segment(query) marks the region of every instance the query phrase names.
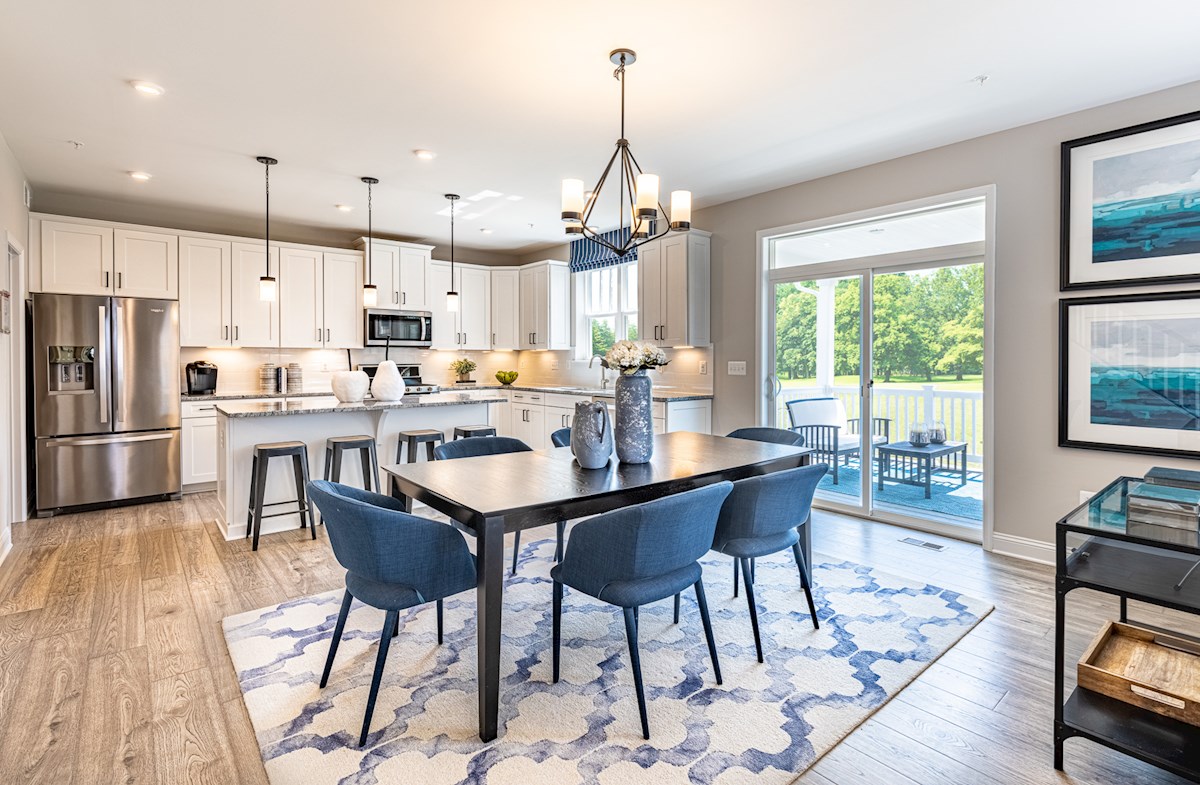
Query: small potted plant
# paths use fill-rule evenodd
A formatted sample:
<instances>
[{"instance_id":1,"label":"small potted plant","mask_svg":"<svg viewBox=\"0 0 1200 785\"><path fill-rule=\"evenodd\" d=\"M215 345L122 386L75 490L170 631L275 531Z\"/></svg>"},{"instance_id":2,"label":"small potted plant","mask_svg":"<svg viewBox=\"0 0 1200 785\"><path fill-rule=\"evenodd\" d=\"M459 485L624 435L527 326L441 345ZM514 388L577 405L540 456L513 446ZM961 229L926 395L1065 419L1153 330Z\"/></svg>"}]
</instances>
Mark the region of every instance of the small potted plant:
<instances>
[{"instance_id":1,"label":"small potted plant","mask_svg":"<svg viewBox=\"0 0 1200 785\"><path fill-rule=\"evenodd\" d=\"M453 371L457 374L457 383L471 383L470 374L478 368L477 363L468 358L461 358L452 362L449 367Z\"/></svg>"}]
</instances>

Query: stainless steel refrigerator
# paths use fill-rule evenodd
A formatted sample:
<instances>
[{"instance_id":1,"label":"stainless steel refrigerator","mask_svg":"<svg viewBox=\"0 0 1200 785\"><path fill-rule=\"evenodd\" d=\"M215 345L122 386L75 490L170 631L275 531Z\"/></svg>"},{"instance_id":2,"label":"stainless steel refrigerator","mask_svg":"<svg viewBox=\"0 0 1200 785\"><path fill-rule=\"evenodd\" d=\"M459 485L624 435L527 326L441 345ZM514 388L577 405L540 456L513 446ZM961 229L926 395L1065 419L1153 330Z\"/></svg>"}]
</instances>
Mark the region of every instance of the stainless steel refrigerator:
<instances>
[{"instance_id":1,"label":"stainless steel refrigerator","mask_svg":"<svg viewBox=\"0 0 1200 785\"><path fill-rule=\"evenodd\" d=\"M35 436L36 508L38 515L51 514L61 508L117 502L181 493L178 302L116 297L33 294L31 315L32 403Z\"/></svg>"}]
</instances>

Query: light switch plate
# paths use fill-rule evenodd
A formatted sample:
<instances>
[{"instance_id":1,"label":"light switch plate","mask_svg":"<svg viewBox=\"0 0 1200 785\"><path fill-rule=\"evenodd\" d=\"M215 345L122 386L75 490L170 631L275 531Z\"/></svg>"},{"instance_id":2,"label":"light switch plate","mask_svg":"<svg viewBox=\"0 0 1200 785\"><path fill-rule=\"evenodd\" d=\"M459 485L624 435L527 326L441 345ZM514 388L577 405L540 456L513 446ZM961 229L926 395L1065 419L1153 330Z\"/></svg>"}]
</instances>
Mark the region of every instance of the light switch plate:
<instances>
[{"instance_id":1,"label":"light switch plate","mask_svg":"<svg viewBox=\"0 0 1200 785\"><path fill-rule=\"evenodd\" d=\"M557 357L552 358L551 370L559 370L559 361Z\"/></svg>"},{"instance_id":2,"label":"light switch plate","mask_svg":"<svg viewBox=\"0 0 1200 785\"><path fill-rule=\"evenodd\" d=\"M708 372L708 361L704 360L699 361L699 366L698 371L700 375L706 375Z\"/></svg>"},{"instance_id":3,"label":"light switch plate","mask_svg":"<svg viewBox=\"0 0 1200 785\"><path fill-rule=\"evenodd\" d=\"M728 375L735 376L745 376L747 371L746 361L729 361L727 368Z\"/></svg>"}]
</instances>

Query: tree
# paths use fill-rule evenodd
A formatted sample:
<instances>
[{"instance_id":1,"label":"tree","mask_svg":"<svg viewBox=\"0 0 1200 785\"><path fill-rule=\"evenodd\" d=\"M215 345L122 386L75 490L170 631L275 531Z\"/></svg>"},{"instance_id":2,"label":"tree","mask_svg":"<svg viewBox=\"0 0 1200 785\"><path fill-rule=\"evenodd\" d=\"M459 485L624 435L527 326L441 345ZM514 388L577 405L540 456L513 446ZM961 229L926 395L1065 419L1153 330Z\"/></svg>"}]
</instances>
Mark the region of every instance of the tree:
<instances>
[{"instance_id":1,"label":"tree","mask_svg":"<svg viewBox=\"0 0 1200 785\"><path fill-rule=\"evenodd\" d=\"M783 284L776 287L776 365L778 370L786 374L789 379L810 378L815 375L816 353L816 298L812 289L796 284Z\"/></svg>"},{"instance_id":2,"label":"tree","mask_svg":"<svg viewBox=\"0 0 1200 785\"><path fill-rule=\"evenodd\" d=\"M605 319L593 319L591 323L592 341L592 355L599 354L604 355L612 348L616 341L616 337L612 327Z\"/></svg>"}]
</instances>

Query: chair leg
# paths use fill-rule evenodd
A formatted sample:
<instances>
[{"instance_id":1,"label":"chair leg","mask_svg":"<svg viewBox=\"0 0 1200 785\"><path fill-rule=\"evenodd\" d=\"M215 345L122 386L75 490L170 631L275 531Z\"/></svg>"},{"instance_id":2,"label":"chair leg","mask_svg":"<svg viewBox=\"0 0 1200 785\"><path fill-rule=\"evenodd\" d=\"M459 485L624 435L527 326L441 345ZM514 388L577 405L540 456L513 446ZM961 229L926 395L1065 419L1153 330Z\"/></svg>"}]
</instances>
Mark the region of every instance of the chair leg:
<instances>
[{"instance_id":1,"label":"chair leg","mask_svg":"<svg viewBox=\"0 0 1200 785\"><path fill-rule=\"evenodd\" d=\"M370 450L366 447L361 447L359 451L361 467L364 485L364 489L368 491L373 491L371 475Z\"/></svg>"},{"instance_id":2,"label":"chair leg","mask_svg":"<svg viewBox=\"0 0 1200 785\"><path fill-rule=\"evenodd\" d=\"M394 629L398 621L398 611L387 611L380 642L366 709L358 747L363 747L366 742L384 668L392 636L388 635L388 629Z\"/></svg>"},{"instance_id":3,"label":"chair leg","mask_svg":"<svg viewBox=\"0 0 1200 785\"><path fill-rule=\"evenodd\" d=\"M638 633L636 608L623 608L626 631L630 652L630 656L635 685L643 736L646 740L650 739L646 706L638 646Z\"/></svg>"},{"instance_id":4,"label":"chair leg","mask_svg":"<svg viewBox=\"0 0 1200 785\"><path fill-rule=\"evenodd\" d=\"M723 682L707 604L703 587L702 580L698 580L694 585L698 605L715 674L717 684L721 686Z\"/></svg>"},{"instance_id":5,"label":"chair leg","mask_svg":"<svg viewBox=\"0 0 1200 785\"><path fill-rule=\"evenodd\" d=\"M798 543L794 543L792 547L794 556L797 562L803 589L805 593L814 629L819 629L819 623L811 588L811 583L803 554Z\"/></svg>"},{"instance_id":6,"label":"chair leg","mask_svg":"<svg viewBox=\"0 0 1200 785\"><path fill-rule=\"evenodd\" d=\"M553 683L558 683L560 676L561 625L561 620L563 593L563 583L555 581L553 585L552 637L552 677Z\"/></svg>"},{"instance_id":7,"label":"chair leg","mask_svg":"<svg viewBox=\"0 0 1200 785\"><path fill-rule=\"evenodd\" d=\"M368 446L366 453L367 459L370 465L372 484L375 492L382 493L379 478L379 468L376 445L373 440Z\"/></svg>"},{"instance_id":8,"label":"chair leg","mask_svg":"<svg viewBox=\"0 0 1200 785\"><path fill-rule=\"evenodd\" d=\"M753 583L750 579L750 570L749 559L741 558L744 585L752 626L758 661L760 663L764 662L761 643L757 612L753 590Z\"/></svg>"},{"instance_id":9,"label":"chair leg","mask_svg":"<svg viewBox=\"0 0 1200 785\"><path fill-rule=\"evenodd\" d=\"M252 495L254 502L252 517L252 550L257 551L260 538L267 472L269 462L265 457L254 462L254 477L252 483Z\"/></svg>"},{"instance_id":10,"label":"chair leg","mask_svg":"<svg viewBox=\"0 0 1200 785\"><path fill-rule=\"evenodd\" d=\"M444 634L444 604L442 599L436 601L437 638L438 645L442 645Z\"/></svg>"},{"instance_id":11,"label":"chair leg","mask_svg":"<svg viewBox=\"0 0 1200 785\"><path fill-rule=\"evenodd\" d=\"M296 495L302 529L307 528L308 522L305 516L304 508L305 504L305 491L299 455L292 455L292 461L293 477L296 490Z\"/></svg>"},{"instance_id":12,"label":"chair leg","mask_svg":"<svg viewBox=\"0 0 1200 785\"><path fill-rule=\"evenodd\" d=\"M324 453L324 465L322 478L327 481L332 481L333 477L331 472L333 449L327 446Z\"/></svg>"},{"instance_id":13,"label":"chair leg","mask_svg":"<svg viewBox=\"0 0 1200 785\"><path fill-rule=\"evenodd\" d=\"M516 575L517 563L520 547L521 532L517 531L514 535L514 545L511 571L510 575Z\"/></svg>"},{"instance_id":14,"label":"chair leg","mask_svg":"<svg viewBox=\"0 0 1200 785\"><path fill-rule=\"evenodd\" d=\"M675 625L679 624L681 599L680 598L680 593L676 593L674 597L673 607L674 605L673 622Z\"/></svg>"},{"instance_id":15,"label":"chair leg","mask_svg":"<svg viewBox=\"0 0 1200 785\"><path fill-rule=\"evenodd\" d=\"M321 689L326 686L329 678L335 657L344 629L353 598L347 589L344 594L340 610L331 639L329 651L320 684Z\"/></svg>"},{"instance_id":16,"label":"chair leg","mask_svg":"<svg viewBox=\"0 0 1200 785\"><path fill-rule=\"evenodd\" d=\"M733 596L738 598L739 590L739 559L735 557L733 560Z\"/></svg>"},{"instance_id":17,"label":"chair leg","mask_svg":"<svg viewBox=\"0 0 1200 785\"><path fill-rule=\"evenodd\" d=\"M756 560L753 556L750 559L750 582L753 583L756 581Z\"/></svg>"},{"instance_id":18,"label":"chair leg","mask_svg":"<svg viewBox=\"0 0 1200 785\"><path fill-rule=\"evenodd\" d=\"M255 485L257 476L259 459L256 454L252 458L250 493L247 514L247 522L246 537L251 536L253 529L253 513L255 498Z\"/></svg>"},{"instance_id":19,"label":"chair leg","mask_svg":"<svg viewBox=\"0 0 1200 785\"><path fill-rule=\"evenodd\" d=\"M561 562L565 551L564 547L565 539L566 520L556 521L556 539L555 562Z\"/></svg>"}]
</instances>

